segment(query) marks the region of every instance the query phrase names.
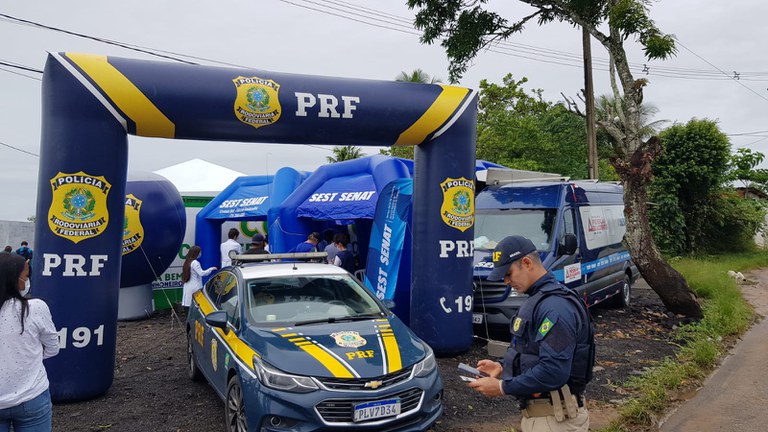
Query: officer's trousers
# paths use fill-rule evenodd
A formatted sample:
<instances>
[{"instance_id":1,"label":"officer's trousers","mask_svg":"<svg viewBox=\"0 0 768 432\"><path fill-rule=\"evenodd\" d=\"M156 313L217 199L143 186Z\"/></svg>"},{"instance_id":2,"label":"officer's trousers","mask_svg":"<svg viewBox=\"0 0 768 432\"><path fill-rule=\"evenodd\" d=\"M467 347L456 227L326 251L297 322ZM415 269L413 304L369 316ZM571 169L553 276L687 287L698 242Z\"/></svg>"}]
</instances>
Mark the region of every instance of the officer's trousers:
<instances>
[{"instance_id":1,"label":"officer's trousers","mask_svg":"<svg viewBox=\"0 0 768 432\"><path fill-rule=\"evenodd\" d=\"M522 432L587 432L589 429L589 414L586 407L579 407L577 418L571 419L566 419L558 423L554 416L523 418L521 424Z\"/></svg>"}]
</instances>

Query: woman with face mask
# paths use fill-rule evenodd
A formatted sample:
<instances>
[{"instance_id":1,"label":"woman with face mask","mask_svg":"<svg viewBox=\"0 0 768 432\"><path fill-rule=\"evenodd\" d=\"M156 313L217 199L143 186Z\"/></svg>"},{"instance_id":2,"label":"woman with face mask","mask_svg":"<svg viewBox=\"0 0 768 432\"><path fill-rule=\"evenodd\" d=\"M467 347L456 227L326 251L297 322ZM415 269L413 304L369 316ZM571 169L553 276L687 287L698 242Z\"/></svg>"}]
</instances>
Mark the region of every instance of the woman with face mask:
<instances>
[{"instance_id":1,"label":"woman with face mask","mask_svg":"<svg viewBox=\"0 0 768 432\"><path fill-rule=\"evenodd\" d=\"M52 431L52 405L49 390L49 382L42 360L55 355L59 352L58 337L47 303L39 299L27 299L23 297L22 291L28 290L29 270L29 262L17 254L0 254L0 431L8 431L12 425L15 432L25 432Z\"/></svg>"}]
</instances>

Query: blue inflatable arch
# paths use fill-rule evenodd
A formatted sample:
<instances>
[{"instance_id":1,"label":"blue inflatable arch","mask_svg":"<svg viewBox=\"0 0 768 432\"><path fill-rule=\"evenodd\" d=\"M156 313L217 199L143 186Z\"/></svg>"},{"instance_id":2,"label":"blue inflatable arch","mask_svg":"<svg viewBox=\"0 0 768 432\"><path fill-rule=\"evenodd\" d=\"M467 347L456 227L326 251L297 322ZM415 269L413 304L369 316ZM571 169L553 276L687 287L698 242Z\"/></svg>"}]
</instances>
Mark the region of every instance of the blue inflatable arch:
<instances>
[{"instance_id":1,"label":"blue inflatable arch","mask_svg":"<svg viewBox=\"0 0 768 432\"><path fill-rule=\"evenodd\" d=\"M414 184L413 254L411 327L440 354L463 352L471 346L472 259L470 247L474 220L473 186L476 122L476 91L453 86L318 77L253 70L164 63L84 54L50 54L45 67L42 89L42 130L38 189L35 251L32 279L34 292L48 302L60 335L61 354L46 361L54 401L81 400L101 395L110 387L113 377L128 151L127 134L161 138L276 143L372 146L416 145Z\"/></svg>"}]
</instances>

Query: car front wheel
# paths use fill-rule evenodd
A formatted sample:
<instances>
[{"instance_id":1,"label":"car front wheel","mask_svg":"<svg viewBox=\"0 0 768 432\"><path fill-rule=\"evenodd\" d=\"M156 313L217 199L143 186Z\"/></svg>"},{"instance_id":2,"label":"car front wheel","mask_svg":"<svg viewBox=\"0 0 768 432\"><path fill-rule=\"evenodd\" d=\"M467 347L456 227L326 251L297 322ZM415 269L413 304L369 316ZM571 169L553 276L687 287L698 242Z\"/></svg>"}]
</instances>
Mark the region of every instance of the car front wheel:
<instances>
[{"instance_id":1,"label":"car front wheel","mask_svg":"<svg viewBox=\"0 0 768 432\"><path fill-rule=\"evenodd\" d=\"M228 432L247 432L247 425L245 412L243 402L242 391L237 374L229 380L226 397L225 406L225 413Z\"/></svg>"}]
</instances>

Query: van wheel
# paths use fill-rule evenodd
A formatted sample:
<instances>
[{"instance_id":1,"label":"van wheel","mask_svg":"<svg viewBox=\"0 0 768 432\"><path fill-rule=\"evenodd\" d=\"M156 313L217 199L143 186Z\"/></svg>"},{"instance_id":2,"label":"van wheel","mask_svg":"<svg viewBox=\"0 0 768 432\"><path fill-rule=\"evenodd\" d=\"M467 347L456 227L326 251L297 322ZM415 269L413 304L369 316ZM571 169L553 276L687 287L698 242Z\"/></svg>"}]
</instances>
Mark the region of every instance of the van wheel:
<instances>
[{"instance_id":1,"label":"van wheel","mask_svg":"<svg viewBox=\"0 0 768 432\"><path fill-rule=\"evenodd\" d=\"M619 308L625 308L629 306L631 299L631 284L629 276L625 275L620 292L616 296L613 305Z\"/></svg>"}]
</instances>

